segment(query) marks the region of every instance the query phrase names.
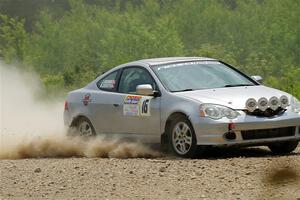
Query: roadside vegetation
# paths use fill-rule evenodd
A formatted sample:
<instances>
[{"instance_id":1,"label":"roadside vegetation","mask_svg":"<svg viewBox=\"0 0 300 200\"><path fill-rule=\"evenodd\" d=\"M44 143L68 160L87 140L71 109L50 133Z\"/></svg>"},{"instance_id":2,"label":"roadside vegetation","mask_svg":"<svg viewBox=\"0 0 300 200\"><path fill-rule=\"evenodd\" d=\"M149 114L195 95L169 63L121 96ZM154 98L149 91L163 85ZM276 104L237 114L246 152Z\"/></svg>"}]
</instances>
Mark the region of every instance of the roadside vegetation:
<instances>
[{"instance_id":1,"label":"roadside vegetation","mask_svg":"<svg viewBox=\"0 0 300 200\"><path fill-rule=\"evenodd\" d=\"M250 75L260 75L264 77L265 84L291 93L300 99L300 0L207 0L203 1L195 0L128 0L124 1L61 0L59 6L53 1L42 0L43 5L25 15L17 16L14 10L8 9L15 0L0 0L0 58L8 63L18 62L20 66L36 71L40 76L46 87L49 95L55 94L63 89L64 92L83 86L95 78L97 74L101 73L119 64L138 59L171 56L204 56L217 58L235 66ZM26 7L23 9L33 9L33 7ZM32 0L26 0L29 5Z\"/></svg>"}]
</instances>

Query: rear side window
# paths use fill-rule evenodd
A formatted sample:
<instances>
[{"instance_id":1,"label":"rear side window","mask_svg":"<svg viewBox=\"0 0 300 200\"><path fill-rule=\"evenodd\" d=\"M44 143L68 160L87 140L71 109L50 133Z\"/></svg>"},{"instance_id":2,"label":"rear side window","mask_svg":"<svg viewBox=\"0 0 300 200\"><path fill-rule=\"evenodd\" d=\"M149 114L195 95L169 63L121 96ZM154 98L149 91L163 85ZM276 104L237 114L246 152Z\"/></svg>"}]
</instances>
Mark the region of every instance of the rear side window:
<instances>
[{"instance_id":1,"label":"rear side window","mask_svg":"<svg viewBox=\"0 0 300 200\"><path fill-rule=\"evenodd\" d=\"M117 83L117 79L118 71L114 71L116 72L113 72L106 76L100 80L98 81L97 85L99 89L107 91L115 91L116 89Z\"/></svg>"}]
</instances>

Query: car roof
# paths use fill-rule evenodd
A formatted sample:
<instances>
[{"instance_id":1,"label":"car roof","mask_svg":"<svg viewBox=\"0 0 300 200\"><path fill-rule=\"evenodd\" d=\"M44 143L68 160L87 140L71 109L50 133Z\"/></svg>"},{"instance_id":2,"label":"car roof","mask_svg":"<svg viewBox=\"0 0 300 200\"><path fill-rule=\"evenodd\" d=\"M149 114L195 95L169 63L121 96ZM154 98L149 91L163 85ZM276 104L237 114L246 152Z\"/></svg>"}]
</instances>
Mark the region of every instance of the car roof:
<instances>
[{"instance_id":1,"label":"car roof","mask_svg":"<svg viewBox=\"0 0 300 200\"><path fill-rule=\"evenodd\" d=\"M138 63L142 63L147 64L151 66L159 65L164 64L180 62L197 61L205 60L206 61L214 61L217 59L202 57L165 57L161 58L157 58L145 59L139 60L129 63L125 64L128 65Z\"/></svg>"}]
</instances>

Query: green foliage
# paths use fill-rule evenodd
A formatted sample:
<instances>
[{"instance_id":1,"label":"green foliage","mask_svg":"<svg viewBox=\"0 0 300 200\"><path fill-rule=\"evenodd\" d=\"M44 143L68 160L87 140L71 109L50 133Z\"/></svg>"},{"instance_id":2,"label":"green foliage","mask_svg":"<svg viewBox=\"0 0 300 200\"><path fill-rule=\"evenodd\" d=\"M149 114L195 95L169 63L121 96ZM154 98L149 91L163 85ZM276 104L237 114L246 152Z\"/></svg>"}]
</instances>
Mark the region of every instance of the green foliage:
<instances>
[{"instance_id":1,"label":"green foliage","mask_svg":"<svg viewBox=\"0 0 300 200\"><path fill-rule=\"evenodd\" d=\"M300 97L300 68L298 67L292 66L288 66L282 76L278 77L275 77L271 76L267 78L266 83L271 86L275 87L281 90L287 91L294 95L295 96Z\"/></svg>"},{"instance_id":2,"label":"green foliage","mask_svg":"<svg viewBox=\"0 0 300 200\"><path fill-rule=\"evenodd\" d=\"M250 75L260 75L264 77L267 85L289 92L300 98L300 44L300 31L299 26L300 0L274 0L270 1L262 0L253 1L237 0L212 0L208 1L190 0L173 1L169 0L146 0L140 1L132 0L120 1L97 1L71 0L63 5L69 8L63 12L59 10L59 14L52 9L43 9L39 14L30 33L24 32L24 21L10 18L4 15L0 15L0 56L9 61L16 59L34 68L41 76L50 92L60 88L69 90L83 86L95 78L95 75L105 71L119 64L138 59L154 57L175 56L200 56L217 58L235 66Z\"/></svg>"},{"instance_id":3,"label":"green foliage","mask_svg":"<svg viewBox=\"0 0 300 200\"><path fill-rule=\"evenodd\" d=\"M195 49L191 55L206 57L216 58L217 59L226 61L228 64L232 65L236 65L237 63L233 54L229 52L221 45L215 45L207 44L203 44L199 49Z\"/></svg>"},{"instance_id":4,"label":"green foliage","mask_svg":"<svg viewBox=\"0 0 300 200\"><path fill-rule=\"evenodd\" d=\"M25 49L26 33L24 29L24 20L17 21L19 20L12 18L10 18L0 13L0 57L4 58L6 62L10 62L15 59L20 60L22 60L24 55Z\"/></svg>"},{"instance_id":5,"label":"green foliage","mask_svg":"<svg viewBox=\"0 0 300 200\"><path fill-rule=\"evenodd\" d=\"M64 85L64 80L62 75L58 74L59 75L44 75L44 77L42 77L42 81L45 86L47 89L47 91L50 95L51 97L51 94L57 94L59 92L63 92L62 88Z\"/></svg>"}]
</instances>

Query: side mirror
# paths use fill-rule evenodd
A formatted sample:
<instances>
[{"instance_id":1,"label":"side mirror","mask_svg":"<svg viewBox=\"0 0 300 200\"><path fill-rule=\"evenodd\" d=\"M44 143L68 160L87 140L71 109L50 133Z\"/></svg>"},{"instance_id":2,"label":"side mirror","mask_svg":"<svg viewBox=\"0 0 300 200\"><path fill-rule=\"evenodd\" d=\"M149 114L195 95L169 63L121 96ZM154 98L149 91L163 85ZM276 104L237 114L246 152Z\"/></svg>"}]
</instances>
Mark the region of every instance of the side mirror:
<instances>
[{"instance_id":1,"label":"side mirror","mask_svg":"<svg viewBox=\"0 0 300 200\"><path fill-rule=\"evenodd\" d=\"M262 83L263 82L263 78L260 76L251 76L251 78L259 83Z\"/></svg>"},{"instance_id":2,"label":"side mirror","mask_svg":"<svg viewBox=\"0 0 300 200\"><path fill-rule=\"evenodd\" d=\"M151 85L149 84L141 84L143 85L139 85L136 87L136 91L138 95L149 96L154 96L154 91Z\"/></svg>"}]
</instances>

